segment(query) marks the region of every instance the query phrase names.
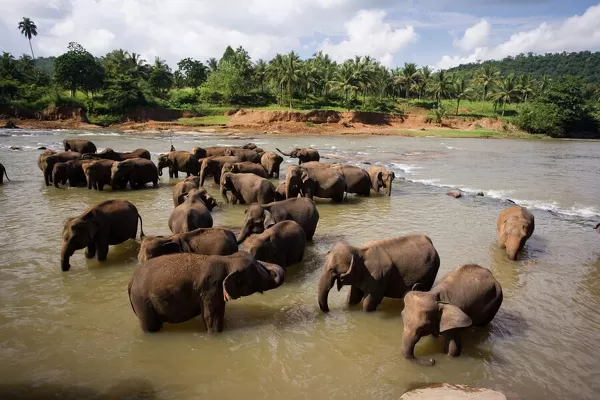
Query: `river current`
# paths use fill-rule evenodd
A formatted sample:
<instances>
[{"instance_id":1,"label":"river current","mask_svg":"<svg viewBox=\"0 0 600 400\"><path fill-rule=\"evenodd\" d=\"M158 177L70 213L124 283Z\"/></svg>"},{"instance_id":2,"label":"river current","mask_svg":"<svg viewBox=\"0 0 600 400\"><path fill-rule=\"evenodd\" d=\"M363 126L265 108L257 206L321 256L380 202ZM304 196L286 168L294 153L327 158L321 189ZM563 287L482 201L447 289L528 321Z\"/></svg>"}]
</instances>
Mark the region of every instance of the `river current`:
<instances>
[{"instance_id":1,"label":"river current","mask_svg":"<svg viewBox=\"0 0 600 400\"><path fill-rule=\"evenodd\" d=\"M600 219L600 141L534 141L426 138L303 136L245 136L120 134L108 132L14 130L0 134L0 159L10 178L0 189L0 398L33 398L44 395L65 399L99 398L190 399L395 399L408 389L430 383L449 382L493 388L524 399L596 399L600 391L600 235L592 229ZM143 334L127 298L127 284L137 264L138 240L111 247L106 263L85 259L82 250L74 254L69 272L61 273L59 258L62 223L68 217L78 215L88 206L110 198L124 198L133 202L141 213L145 234L169 234L167 221L172 209L171 188L177 181L164 174L159 189L96 192L81 188L47 188L36 164L41 145L60 151L62 140L69 135L92 140L100 149L109 147L121 152L146 147L154 160L172 144L179 150L190 150L193 146L238 145L251 141L268 150L313 146L328 160L367 167L367 163L386 165L397 173L392 196L352 197L341 206L318 200L320 219L313 244L307 249L304 262L289 268L283 287L227 303L224 333L208 335L200 319L166 327L158 334ZM356 244L410 233L429 234L442 259L438 279L460 264L477 263L490 269L503 287L505 301L489 327L468 329L463 338L463 354L456 359L442 355L442 341L430 337L422 339L416 349L417 357L433 356L438 361L434 367L419 367L401 357L402 300L386 299L374 314L345 306L346 288L331 291L328 315L320 312L317 302L317 285L325 254L338 239ZM511 205L506 198L528 207L536 218L536 228L519 260L512 263L496 245L495 223L500 210ZM214 225L240 229L246 205L226 206L213 212ZM458 200L445 195L449 188L461 188L466 195ZM207 189L221 202L218 190L211 179ZM287 165L295 160L286 160L281 169L283 178Z\"/></svg>"}]
</instances>

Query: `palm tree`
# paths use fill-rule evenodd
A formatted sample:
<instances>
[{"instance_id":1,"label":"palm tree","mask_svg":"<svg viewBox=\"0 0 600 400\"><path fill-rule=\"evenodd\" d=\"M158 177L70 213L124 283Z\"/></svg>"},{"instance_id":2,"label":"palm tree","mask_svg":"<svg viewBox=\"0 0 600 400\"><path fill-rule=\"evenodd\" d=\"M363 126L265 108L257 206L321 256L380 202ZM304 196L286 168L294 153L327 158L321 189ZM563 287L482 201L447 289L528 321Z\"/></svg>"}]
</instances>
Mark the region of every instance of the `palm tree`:
<instances>
[{"instance_id":1,"label":"palm tree","mask_svg":"<svg viewBox=\"0 0 600 400\"><path fill-rule=\"evenodd\" d=\"M30 18L24 17L22 21L18 23L18 27L23 35L28 39L33 60L35 58L31 43L31 39L33 36L37 36L37 26Z\"/></svg>"},{"instance_id":2,"label":"palm tree","mask_svg":"<svg viewBox=\"0 0 600 400\"><path fill-rule=\"evenodd\" d=\"M283 88L285 80L284 76L285 66L285 61L284 56L280 54L276 54L276 55L269 63L267 70L267 75L270 81L276 86L279 91L278 104L281 105L283 98Z\"/></svg>"},{"instance_id":3,"label":"palm tree","mask_svg":"<svg viewBox=\"0 0 600 400\"><path fill-rule=\"evenodd\" d=\"M293 91L295 84L298 81L300 73L300 60L298 54L293 51L291 51L288 55L284 56L284 75L283 73L284 83L287 84L289 100L289 106L292 110L292 105Z\"/></svg>"},{"instance_id":4,"label":"palm tree","mask_svg":"<svg viewBox=\"0 0 600 400\"><path fill-rule=\"evenodd\" d=\"M533 81L530 75L520 75L518 81L518 90L519 90L524 102L526 103L530 95L534 94L534 86Z\"/></svg>"},{"instance_id":5,"label":"palm tree","mask_svg":"<svg viewBox=\"0 0 600 400\"><path fill-rule=\"evenodd\" d=\"M8 52L4 52L0 58L0 74L7 76L10 78L14 78L17 73L17 69L14 57Z\"/></svg>"},{"instance_id":6,"label":"palm tree","mask_svg":"<svg viewBox=\"0 0 600 400\"><path fill-rule=\"evenodd\" d=\"M456 115L458 115L459 107L461 100L470 98L473 91L469 84L468 80L464 77L458 77L454 82L453 87L454 91L454 95L456 98L457 102Z\"/></svg>"},{"instance_id":7,"label":"palm tree","mask_svg":"<svg viewBox=\"0 0 600 400\"><path fill-rule=\"evenodd\" d=\"M540 94L545 92L549 86L551 82L551 78L547 75L544 75L541 79L538 84L538 89Z\"/></svg>"},{"instance_id":8,"label":"palm tree","mask_svg":"<svg viewBox=\"0 0 600 400\"><path fill-rule=\"evenodd\" d=\"M515 75L511 73L502 80L498 82L496 90L492 98L497 102L502 104L502 116L506 115L505 114L505 110L506 104L512 100L516 99L519 95L519 90L517 82Z\"/></svg>"},{"instance_id":9,"label":"palm tree","mask_svg":"<svg viewBox=\"0 0 600 400\"><path fill-rule=\"evenodd\" d=\"M452 84L452 78L443 69L436 74L432 76L431 93L436 101L438 109L441 105L441 99L449 96L451 90Z\"/></svg>"},{"instance_id":10,"label":"palm tree","mask_svg":"<svg viewBox=\"0 0 600 400\"><path fill-rule=\"evenodd\" d=\"M419 77L418 70L415 63L405 63L403 68L401 69L400 74L397 78L397 83L404 87L405 91L405 97L408 101L409 98L411 86L416 83Z\"/></svg>"},{"instance_id":11,"label":"palm tree","mask_svg":"<svg viewBox=\"0 0 600 400\"><path fill-rule=\"evenodd\" d=\"M209 58L207 61L207 65L209 69L209 73L215 72L218 68L218 61L217 59L213 57L214 58Z\"/></svg>"},{"instance_id":12,"label":"palm tree","mask_svg":"<svg viewBox=\"0 0 600 400\"><path fill-rule=\"evenodd\" d=\"M498 80L500 77L500 71L496 69L496 67L491 64L484 64L477 77L476 80L483 88L483 101L486 101L489 90Z\"/></svg>"},{"instance_id":13,"label":"palm tree","mask_svg":"<svg viewBox=\"0 0 600 400\"><path fill-rule=\"evenodd\" d=\"M264 92L264 83L267 78L267 69L268 65L267 64L263 59L259 59L256 63L254 69L254 75L256 79L257 82L260 86L261 93Z\"/></svg>"},{"instance_id":14,"label":"palm tree","mask_svg":"<svg viewBox=\"0 0 600 400\"><path fill-rule=\"evenodd\" d=\"M431 68L428 66L423 66L419 71L419 75L418 84L419 90L418 94L420 99L425 91L427 86L431 79L432 72L433 72Z\"/></svg>"},{"instance_id":15,"label":"palm tree","mask_svg":"<svg viewBox=\"0 0 600 400\"><path fill-rule=\"evenodd\" d=\"M352 60L348 60L340 65L336 71L332 80L328 82L328 85L334 90L344 93L345 102L347 106L349 105L348 100L348 95L351 93L355 93L359 88L355 78L355 75Z\"/></svg>"}]
</instances>

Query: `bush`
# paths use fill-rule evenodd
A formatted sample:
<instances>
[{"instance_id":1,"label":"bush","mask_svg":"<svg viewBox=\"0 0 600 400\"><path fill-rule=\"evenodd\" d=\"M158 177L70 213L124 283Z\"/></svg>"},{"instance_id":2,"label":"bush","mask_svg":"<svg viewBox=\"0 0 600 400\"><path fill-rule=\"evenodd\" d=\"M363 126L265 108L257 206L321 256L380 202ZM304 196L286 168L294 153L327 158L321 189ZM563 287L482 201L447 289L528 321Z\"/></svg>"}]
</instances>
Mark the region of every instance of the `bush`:
<instances>
[{"instance_id":1,"label":"bush","mask_svg":"<svg viewBox=\"0 0 600 400\"><path fill-rule=\"evenodd\" d=\"M558 107L554 104L531 103L523 106L520 108L519 113L515 120L517 127L529 133L536 134L544 134L552 136L560 136L561 134L559 111Z\"/></svg>"},{"instance_id":2,"label":"bush","mask_svg":"<svg viewBox=\"0 0 600 400\"><path fill-rule=\"evenodd\" d=\"M175 108L182 108L186 106L193 105L198 103L198 93L192 90L174 90L170 92L168 102L169 106Z\"/></svg>"},{"instance_id":3,"label":"bush","mask_svg":"<svg viewBox=\"0 0 600 400\"><path fill-rule=\"evenodd\" d=\"M121 117L117 115L107 114L102 114L100 115L88 116L88 119L91 124L94 124L99 125L105 127L121 122Z\"/></svg>"}]
</instances>

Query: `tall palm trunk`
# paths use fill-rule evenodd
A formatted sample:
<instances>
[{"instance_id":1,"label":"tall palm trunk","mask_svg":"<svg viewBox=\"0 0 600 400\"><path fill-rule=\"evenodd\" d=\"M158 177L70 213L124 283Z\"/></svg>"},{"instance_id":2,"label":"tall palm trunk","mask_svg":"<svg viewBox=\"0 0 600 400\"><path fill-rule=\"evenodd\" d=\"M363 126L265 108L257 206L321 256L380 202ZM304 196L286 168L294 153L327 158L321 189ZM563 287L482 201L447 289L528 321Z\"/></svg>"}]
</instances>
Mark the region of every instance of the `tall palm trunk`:
<instances>
[{"instance_id":1,"label":"tall palm trunk","mask_svg":"<svg viewBox=\"0 0 600 400\"><path fill-rule=\"evenodd\" d=\"M457 103L456 114L458 117L459 109L460 101L461 101L459 97L457 100Z\"/></svg>"},{"instance_id":2,"label":"tall palm trunk","mask_svg":"<svg viewBox=\"0 0 600 400\"><path fill-rule=\"evenodd\" d=\"M28 41L29 40L30 49L31 51L33 60L35 60L35 58L34 53L32 47L31 40L29 37Z\"/></svg>"}]
</instances>

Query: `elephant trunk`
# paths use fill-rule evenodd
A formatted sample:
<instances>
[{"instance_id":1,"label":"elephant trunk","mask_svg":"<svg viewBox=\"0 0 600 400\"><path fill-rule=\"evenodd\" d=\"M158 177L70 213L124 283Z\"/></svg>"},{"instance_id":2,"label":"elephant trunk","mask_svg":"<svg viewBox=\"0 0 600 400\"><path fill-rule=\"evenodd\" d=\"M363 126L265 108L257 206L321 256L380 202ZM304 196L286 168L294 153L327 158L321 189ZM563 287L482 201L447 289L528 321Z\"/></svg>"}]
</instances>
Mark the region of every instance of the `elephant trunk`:
<instances>
[{"instance_id":1,"label":"elephant trunk","mask_svg":"<svg viewBox=\"0 0 600 400\"><path fill-rule=\"evenodd\" d=\"M65 272L70 270L70 265L69 260L72 255L73 255L75 250L73 246L68 242L65 243L63 243L61 251L61 269L64 273Z\"/></svg>"},{"instance_id":2,"label":"elephant trunk","mask_svg":"<svg viewBox=\"0 0 600 400\"><path fill-rule=\"evenodd\" d=\"M414 353L414 349L416 345L420 338L416 335L412 334L407 334L405 330L403 335L402 344L402 352L405 358L419 365L427 366L431 366L435 365L435 359L432 358L428 359L419 359L415 358Z\"/></svg>"},{"instance_id":3,"label":"elephant trunk","mask_svg":"<svg viewBox=\"0 0 600 400\"><path fill-rule=\"evenodd\" d=\"M386 194L389 196L391 196L392 186L393 179L390 175L386 184Z\"/></svg>"},{"instance_id":4,"label":"elephant trunk","mask_svg":"<svg viewBox=\"0 0 600 400\"><path fill-rule=\"evenodd\" d=\"M221 185L221 187L220 191L223 199L225 203L229 203L229 200L227 194L227 188L223 185Z\"/></svg>"},{"instance_id":5,"label":"elephant trunk","mask_svg":"<svg viewBox=\"0 0 600 400\"><path fill-rule=\"evenodd\" d=\"M292 155L290 153L286 153L277 148L275 149L280 152L282 154L289 157Z\"/></svg>"},{"instance_id":6,"label":"elephant trunk","mask_svg":"<svg viewBox=\"0 0 600 400\"><path fill-rule=\"evenodd\" d=\"M285 271L281 266L274 264L263 262L261 262L262 266L266 268L270 275L271 279L267 280L262 286L262 290L266 291L277 288L283 284L285 279Z\"/></svg>"},{"instance_id":7,"label":"elephant trunk","mask_svg":"<svg viewBox=\"0 0 600 400\"><path fill-rule=\"evenodd\" d=\"M163 174L163 168L158 168L158 176L162 176Z\"/></svg>"},{"instance_id":8,"label":"elephant trunk","mask_svg":"<svg viewBox=\"0 0 600 400\"><path fill-rule=\"evenodd\" d=\"M519 252L523 246L524 242L521 237L515 236L509 236L507 239L506 244L506 248L508 257L510 260L515 261Z\"/></svg>"},{"instance_id":9,"label":"elephant trunk","mask_svg":"<svg viewBox=\"0 0 600 400\"><path fill-rule=\"evenodd\" d=\"M59 188L59 180L57 174L53 174L53 178L52 178L54 186L57 188Z\"/></svg>"},{"instance_id":10,"label":"elephant trunk","mask_svg":"<svg viewBox=\"0 0 600 400\"><path fill-rule=\"evenodd\" d=\"M87 182L88 190L91 190L93 185L92 177L88 174L87 173L86 178Z\"/></svg>"},{"instance_id":11,"label":"elephant trunk","mask_svg":"<svg viewBox=\"0 0 600 400\"><path fill-rule=\"evenodd\" d=\"M329 270L325 270L322 275L319 281L318 290L318 300L320 308L323 312L329 312L328 301L328 296L329 292L333 286L336 279L330 274Z\"/></svg>"},{"instance_id":12,"label":"elephant trunk","mask_svg":"<svg viewBox=\"0 0 600 400\"><path fill-rule=\"evenodd\" d=\"M206 169L205 167L201 167L200 174L200 186L203 187L206 176Z\"/></svg>"},{"instance_id":13,"label":"elephant trunk","mask_svg":"<svg viewBox=\"0 0 600 400\"><path fill-rule=\"evenodd\" d=\"M242 243L249 235L250 237L250 230L251 232L250 224L247 223L243 228L236 240L237 240L238 245Z\"/></svg>"}]
</instances>

